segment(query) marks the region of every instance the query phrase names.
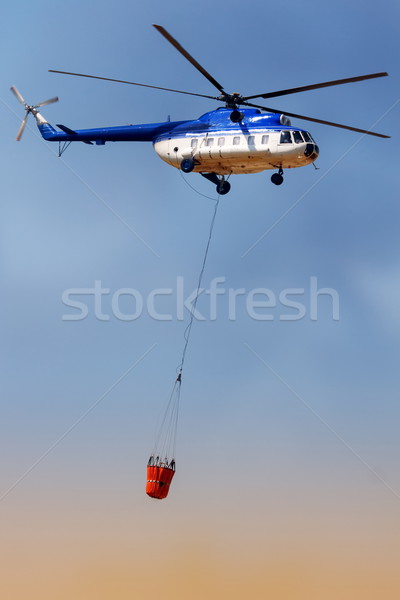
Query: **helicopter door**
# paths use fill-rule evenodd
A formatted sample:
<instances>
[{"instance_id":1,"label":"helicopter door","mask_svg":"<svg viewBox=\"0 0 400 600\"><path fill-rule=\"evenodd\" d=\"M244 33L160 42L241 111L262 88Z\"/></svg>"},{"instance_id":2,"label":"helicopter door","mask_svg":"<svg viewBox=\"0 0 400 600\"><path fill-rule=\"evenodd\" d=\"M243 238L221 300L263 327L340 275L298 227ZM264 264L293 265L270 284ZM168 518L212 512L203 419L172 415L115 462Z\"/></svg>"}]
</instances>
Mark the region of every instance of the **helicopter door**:
<instances>
[{"instance_id":1,"label":"helicopter door","mask_svg":"<svg viewBox=\"0 0 400 600\"><path fill-rule=\"evenodd\" d=\"M199 158L205 159L212 158L216 158L219 156L216 144L216 138L207 134L205 138L203 138L198 148Z\"/></svg>"}]
</instances>

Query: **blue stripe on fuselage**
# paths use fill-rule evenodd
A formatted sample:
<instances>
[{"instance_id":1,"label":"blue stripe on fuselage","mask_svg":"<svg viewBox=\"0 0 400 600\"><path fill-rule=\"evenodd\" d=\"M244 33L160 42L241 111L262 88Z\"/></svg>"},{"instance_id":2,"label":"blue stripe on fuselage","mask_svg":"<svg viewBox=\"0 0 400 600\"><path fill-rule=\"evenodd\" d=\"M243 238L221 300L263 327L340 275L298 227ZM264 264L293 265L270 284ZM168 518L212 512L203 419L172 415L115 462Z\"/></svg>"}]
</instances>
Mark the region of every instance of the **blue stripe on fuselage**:
<instances>
[{"instance_id":1,"label":"blue stripe on fuselage","mask_svg":"<svg viewBox=\"0 0 400 600\"><path fill-rule=\"evenodd\" d=\"M221 108L202 115L199 119L190 121L167 122L91 129L77 130L72 133L57 130L47 123L39 125L39 129L44 139L51 141L94 141L100 141L105 142L110 141L140 141L155 142L171 138L184 138L193 135L199 135L213 132L223 134L248 134L252 131L259 130L302 130L298 128L280 124L280 115L269 113L263 114L257 109L241 109L244 115L243 120L239 123L233 123L230 118L231 109Z\"/></svg>"}]
</instances>

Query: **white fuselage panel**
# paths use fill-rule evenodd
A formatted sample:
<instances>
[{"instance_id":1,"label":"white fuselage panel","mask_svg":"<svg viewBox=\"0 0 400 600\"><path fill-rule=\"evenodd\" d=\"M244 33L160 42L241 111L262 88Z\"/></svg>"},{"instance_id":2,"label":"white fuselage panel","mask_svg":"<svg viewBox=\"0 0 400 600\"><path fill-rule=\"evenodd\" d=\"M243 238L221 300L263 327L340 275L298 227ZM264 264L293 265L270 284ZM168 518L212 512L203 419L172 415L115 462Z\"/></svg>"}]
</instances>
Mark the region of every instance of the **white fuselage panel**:
<instances>
[{"instance_id":1,"label":"white fuselage panel","mask_svg":"<svg viewBox=\"0 0 400 600\"><path fill-rule=\"evenodd\" d=\"M193 158L195 162L194 172L212 172L223 175L245 173L254 173L269 169L284 168L293 168L303 166L313 162L316 157L305 156L306 143L280 143L280 132L276 130L252 130L249 134L226 132L222 131L204 134L191 134L185 137L173 137L155 142L154 146L155 150L162 160L179 169L181 162L184 158Z\"/></svg>"}]
</instances>

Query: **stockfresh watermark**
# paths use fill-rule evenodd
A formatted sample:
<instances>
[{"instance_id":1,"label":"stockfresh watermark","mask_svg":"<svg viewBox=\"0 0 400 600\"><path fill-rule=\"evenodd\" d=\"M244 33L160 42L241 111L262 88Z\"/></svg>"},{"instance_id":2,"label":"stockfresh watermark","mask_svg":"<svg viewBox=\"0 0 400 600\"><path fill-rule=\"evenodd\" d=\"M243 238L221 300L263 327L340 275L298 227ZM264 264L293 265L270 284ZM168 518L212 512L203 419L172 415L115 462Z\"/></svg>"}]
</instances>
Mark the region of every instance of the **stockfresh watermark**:
<instances>
[{"instance_id":1,"label":"stockfresh watermark","mask_svg":"<svg viewBox=\"0 0 400 600\"><path fill-rule=\"evenodd\" d=\"M82 321L91 316L100 321L109 321L113 319L120 321L134 321L146 316L158 321L184 321L192 311L197 321L214 321L221 317L234 321L243 314L256 321L297 321L307 318L312 321L317 321L321 313L325 319L339 321L339 294L336 289L329 287L319 287L317 276L311 276L305 287L287 287L280 290L260 287L250 289L228 287L224 276L214 277L207 288L186 289L184 277L177 276L174 286L170 287L153 289L145 293L133 287L125 287L113 290L105 286L101 280L95 280L92 287L65 289L62 293L62 303L67 309L62 315L62 320L68 322ZM197 295L201 296L201 307L193 305Z\"/></svg>"}]
</instances>

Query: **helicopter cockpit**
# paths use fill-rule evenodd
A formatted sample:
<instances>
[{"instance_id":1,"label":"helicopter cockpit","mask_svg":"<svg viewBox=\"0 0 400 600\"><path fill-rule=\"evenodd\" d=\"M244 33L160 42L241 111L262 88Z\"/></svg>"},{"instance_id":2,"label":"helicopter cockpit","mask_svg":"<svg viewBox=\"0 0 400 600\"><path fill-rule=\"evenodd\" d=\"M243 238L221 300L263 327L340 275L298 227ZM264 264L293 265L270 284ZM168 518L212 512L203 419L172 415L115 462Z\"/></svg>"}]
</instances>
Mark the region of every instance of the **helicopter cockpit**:
<instances>
[{"instance_id":1,"label":"helicopter cockpit","mask_svg":"<svg viewBox=\"0 0 400 600\"><path fill-rule=\"evenodd\" d=\"M304 131L295 131L285 130L281 131L279 144L289 143L293 143L297 144L304 143L315 143L311 136L308 132Z\"/></svg>"}]
</instances>

